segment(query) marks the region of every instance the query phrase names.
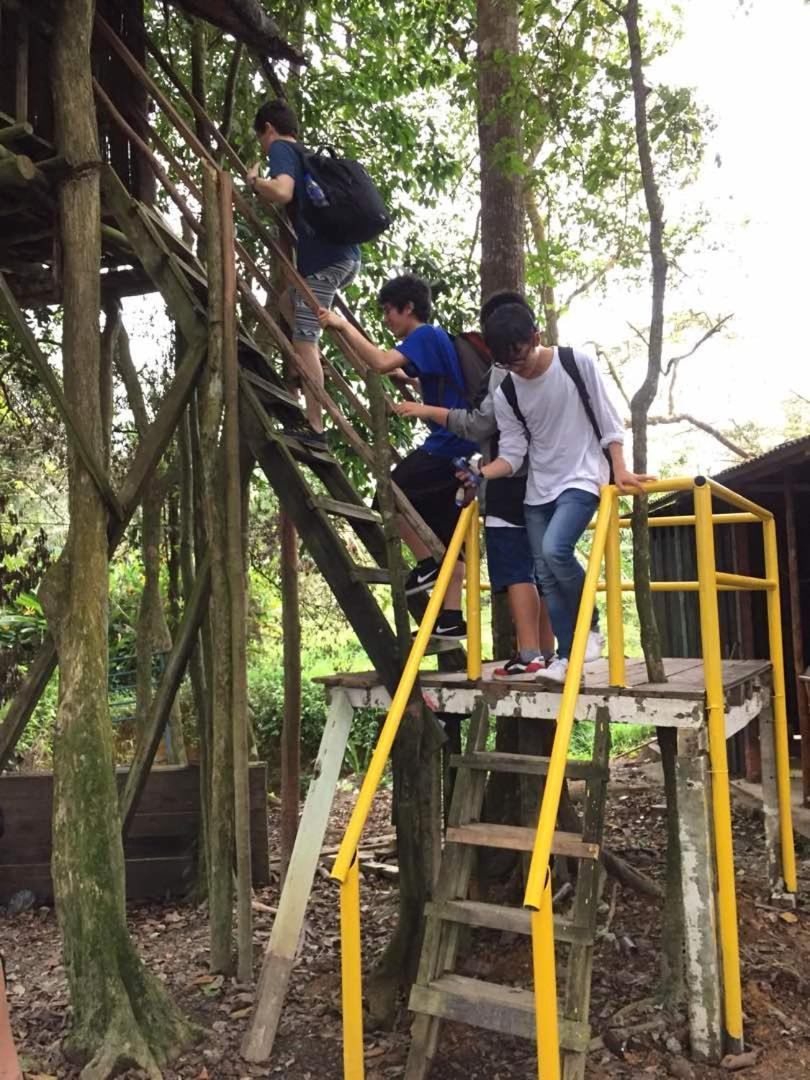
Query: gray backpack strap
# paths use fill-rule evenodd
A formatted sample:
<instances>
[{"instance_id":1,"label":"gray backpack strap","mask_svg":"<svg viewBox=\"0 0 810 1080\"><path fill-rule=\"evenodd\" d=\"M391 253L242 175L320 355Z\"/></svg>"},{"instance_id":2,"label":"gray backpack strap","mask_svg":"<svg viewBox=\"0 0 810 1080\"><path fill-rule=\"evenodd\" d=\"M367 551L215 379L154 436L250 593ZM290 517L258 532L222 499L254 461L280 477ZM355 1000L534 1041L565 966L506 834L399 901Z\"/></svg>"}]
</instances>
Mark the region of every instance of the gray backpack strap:
<instances>
[{"instance_id":1,"label":"gray backpack strap","mask_svg":"<svg viewBox=\"0 0 810 1080\"><path fill-rule=\"evenodd\" d=\"M527 440L531 442L531 435L525 417L520 408L517 399L516 390L510 371L500 384L500 388L517 419L523 426L526 434Z\"/></svg>"},{"instance_id":2,"label":"gray backpack strap","mask_svg":"<svg viewBox=\"0 0 810 1080\"><path fill-rule=\"evenodd\" d=\"M567 347L558 347L558 353L562 367L574 383L591 426L601 447L602 433L594 412L590 396L575 360L573 348ZM613 483L613 473L612 460L607 450L603 448L603 453L608 463L610 470L610 482Z\"/></svg>"}]
</instances>

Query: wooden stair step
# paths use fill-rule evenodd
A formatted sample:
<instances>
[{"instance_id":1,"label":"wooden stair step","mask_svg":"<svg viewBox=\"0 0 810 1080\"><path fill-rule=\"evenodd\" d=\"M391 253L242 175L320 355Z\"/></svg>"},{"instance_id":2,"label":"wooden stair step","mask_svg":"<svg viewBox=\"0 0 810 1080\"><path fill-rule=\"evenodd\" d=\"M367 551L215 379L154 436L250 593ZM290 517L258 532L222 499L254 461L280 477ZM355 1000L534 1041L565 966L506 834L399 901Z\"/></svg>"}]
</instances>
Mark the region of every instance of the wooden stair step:
<instances>
[{"instance_id":1,"label":"wooden stair step","mask_svg":"<svg viewBox=\"0 0 810 1080\"><path fill-rule=\"evenodd\" d=\"M457 754L451 755L449 763L451 767L463 767L503 773L516 773L530 775L545 775L548 771L550 757L510 753L477 751L473 753ZM583 779L602 777L607 777L607 771L590 761L574 759L569 759L566 765L566 776L570 778Z\"/></svg>"},{"instance_id":2,"label":"wooden stair step","mask_svg":"<svg viewBox=\"0 0 810 1080\"><path fill-rule=\"evenodd\" d=\"M240 378L249 382L262 394L269 396L275 400L279 401L303 414L303 410L297 399L285 389L267 380L247 369L243 368L240 371Z\"/></svg>"},{"instance_id":3,"label":"wooden stair step","mask_svg":"<svg viewBox=\"0 0 810 1080\"><path fill-rule=\"evenodd\" d=\"M533 851L536 833L536 829L518 826L483 823L471 823L462 826L448 827L446 831L446 841L473 845L529 852ZM553 835L552 854L562 856L586 859L595 859L599 857L599 844L584 842L578 834L558 831Z\"/></svg>"},{"instance_id":4,"label":"wooden stair step","mask_svg":"<svg viewBox=\"0 0 810 1080\"><path fill-rule=\"evenodd\" d=\"M531 935L531 912L527 909L487 903L479 901L458 899L429 901L425 906L426 916L478 928L496 930L524 935ZM576 924L571 920L555 914L554 921L555 940L568 944L591 944L594 938L590 929Z\"/></svg>"},{"instance_id":5,"label":"wooden stair step","mask_svg":"<svg viewBox=\"0 0 810 1080\"><path fill-rule=\"evenodd\" d=\"M354 565L353 574L357 580L372 584L385 584L390 585L390 573L388 569L384 567Z\"/></svg>"},{"instance_id":6,"label":"wooden stair step","mask_svg":"<svg viewBox=\"0 0 810 1080\"><path fill-rule=\"evenodd\" d=\"M319 496L310 500L314 508L318 508L330 514L352 520L371 522L381 524L380 515L365 505L349 503L323 496Z\"/></svg>"},{"instance_id":7,"label":"wooden stair step","mask_svg":"<svg viewBox=\"0 0 810 1080\"><path fill-rule=\"evenodd\" d=\"M413 984L408 1007L413 1012L426 1014L532 1040L536 1039L534 994L531 990L500 985L452 973L447 973L425 985ZM586 1023L578 1023L559 1018L559 1036L561 1048L573 1052L583 1053L587 1051L590 1038L590 1026Z\"/></svg>"}]
</instances>

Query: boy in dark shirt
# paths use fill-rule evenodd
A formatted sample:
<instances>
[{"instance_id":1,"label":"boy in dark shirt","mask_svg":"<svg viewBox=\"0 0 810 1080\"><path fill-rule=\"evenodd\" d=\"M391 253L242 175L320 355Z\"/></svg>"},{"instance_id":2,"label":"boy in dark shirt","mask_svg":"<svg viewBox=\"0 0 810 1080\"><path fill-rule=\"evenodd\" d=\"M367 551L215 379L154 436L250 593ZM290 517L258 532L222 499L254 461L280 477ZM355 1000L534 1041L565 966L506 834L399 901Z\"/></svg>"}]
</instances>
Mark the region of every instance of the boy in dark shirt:
<instances>
[{"instance_id":1,"label":"boy in dark shirt","mask_svg":"<svg viewBox=\"0 0 810 1080\"><path fill-rule=\"evenodd\" d=\"M403 368L406 376L419 379L425 403L454 409L466 407L462 393L464 382L453 343L445 331L429 323L431 308L430 286L416 276L407 274L388 281L377 296L385 325L399 343L395 349L382 350L338 314L324 309L319 314L320 326L340 329L349 339L360 357L373 369L382 373L391 373ZM456 480L453 458L474 453L477 448L474 442L457 436L440 425L429 422L430 434L424 443L400 462L392 472L392 479L400 487L422 517L445 545L450 541L460 512L455 504ZM426 546L407 522L400 516L398 523L400 534L419 562L405 583L408 595L430 589L438 577L439 567ZM466 636L466 625L461 613L461 592L463 580L463 564L458 562L432 636L455 641Z\"/></svg>"},{"instance_id":2,"label":"boy in dark shirt","mask_svg":"<svg viewBox=\"0 0 810 1080\"><path fill-rule=\"evenodd\" d=\"M261 199L288 207L298 235L297 259L298 269L321 306L330 308L337 291L351 282L359 270L360 256L359 246L335 244L318 235L305 220L301 210L307 199L302 161L297 149L298 122L294 112L285 102L275 100L263 105L256 114L254 129L268 163L269 179L259 177L257 164L248 170L247 182ZM305 374L318 385L323 387L323 373L320 362L318 342L321 332L317 319L300 294L294 292L293 344ZM303 389L307 418L313 430L295 434L299 440L315 446L326 446L321 405L305 383Z\"/></svg>"}]
</instances>

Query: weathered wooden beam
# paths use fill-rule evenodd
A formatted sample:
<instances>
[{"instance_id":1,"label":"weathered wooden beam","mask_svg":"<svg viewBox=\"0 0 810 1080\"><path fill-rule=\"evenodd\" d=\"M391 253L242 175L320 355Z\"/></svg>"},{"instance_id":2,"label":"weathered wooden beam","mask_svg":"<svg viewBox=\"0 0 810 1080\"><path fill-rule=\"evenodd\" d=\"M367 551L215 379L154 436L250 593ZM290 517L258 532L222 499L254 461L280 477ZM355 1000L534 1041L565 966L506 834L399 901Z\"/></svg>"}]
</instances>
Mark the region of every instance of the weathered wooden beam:
<instances>
[{"instance_id":1,"label":"weathered wooden beam","mask_svg":"<svg viewBox=\"0 0 810 1080\"><path fill-rule=\"evenodd\" d=\"M25 122L28 118L28 90L30 38L28 13L20 8L17 17L16 64L15 79L15 114L17 122Z\"/></svg>"},{"instance_id":2,"label":"weathered wooden beam","mask_svg":"<svg viewBox=\"0 0 810 1080\"><path fill-rule=\"evenodd\" d=\"M19 122L0 128L0 145L7 146L23 136L31 136L33 133L33 128L31 124L27 122Z\"/></svg>"},{"instance_id":3,"label":"weathered wooden beam","mask_svg":"<svg viewBox=\"0 0 810 1080\"><path fill-rule=\"evenodd\" d=\"M0 271L0 307L4 312L27 357L34 366L65 424L76 449L85 466L90 473L109 510L120 520L123 516L122 506L111 485L105 470L95 456L82 429L75 423L69 408L61 385L55 373L42 353L18 304L8 285L4 274Z\"/></svg>"},{"instance_id":4,"label":"weathered wooden beam","mask_svg":"<svg viewBox=\"0 0 810 1080\"><path fill-rule=\"evenodd\" d=\"M124 839L126 837L146 781L161 737L191 654L197 643L199 630L207 607L210 590L211 568L210 558L207 554L198 568L195 582L187 602L179 628L158 688L154 696L142 731L139 737L134 756L119 803Z\"/></svg>"},{"instance_id":5,"label":"weathered wooden beam","mask_svg":"<svg viewBox=\"0 0 810 1080\"><path fill-rule=\"evenodd\" d=\"M11 155L0 160L0 189L24 187L35 179L37 175L37 170L31 159L24 155Z\"/></svg>"},{"instance_id":6,"label":"weathered wooden beam","mask_svg":"<svg viewBox=\"0 0 810 1080\"><path fill-rule=\"evenodd\" d=\"M56 667L57 659L55 646L51 638L47 637L30 665L25 678L6 712L0 727L0 773L4 769Z\"/></svg>"},{"instance_id":7,"label":"weathered wooden beam","mask_svg":"<svg viewBox=\"0 0 810 1080\"><path fill-rule=\"evenodd\" d=\"M790 473L786 473L784 480L785 526L787 557L787 577L788 583L792 665L799 723L803 806L810 806L810 704L799 679L805 668L802 620L799 556L796 519L795 483Z\"/></svg>"}]
</instances>

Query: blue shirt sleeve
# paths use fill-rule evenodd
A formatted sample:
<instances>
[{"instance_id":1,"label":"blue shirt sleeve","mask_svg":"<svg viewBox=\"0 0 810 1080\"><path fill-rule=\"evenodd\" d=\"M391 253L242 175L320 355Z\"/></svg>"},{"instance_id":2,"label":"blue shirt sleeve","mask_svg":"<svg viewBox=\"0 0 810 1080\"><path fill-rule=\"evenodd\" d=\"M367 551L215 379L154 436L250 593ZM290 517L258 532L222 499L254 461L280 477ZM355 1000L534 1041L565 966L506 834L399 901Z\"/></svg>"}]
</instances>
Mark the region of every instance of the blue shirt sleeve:
<instances>
[{"instance_id":1,"label":"blue shirt sleeve","mask_svg":"<svg viewBox=\"0 0 810 1080\"><path fill-rule=\"evenodd\" d=\"M270 146L267 157L269 171L272 178L282 175L290 175L294 181L298 181L300 170L300 161L299 156L291 144L277 139Z\"/></svg>"}]
</instances>

